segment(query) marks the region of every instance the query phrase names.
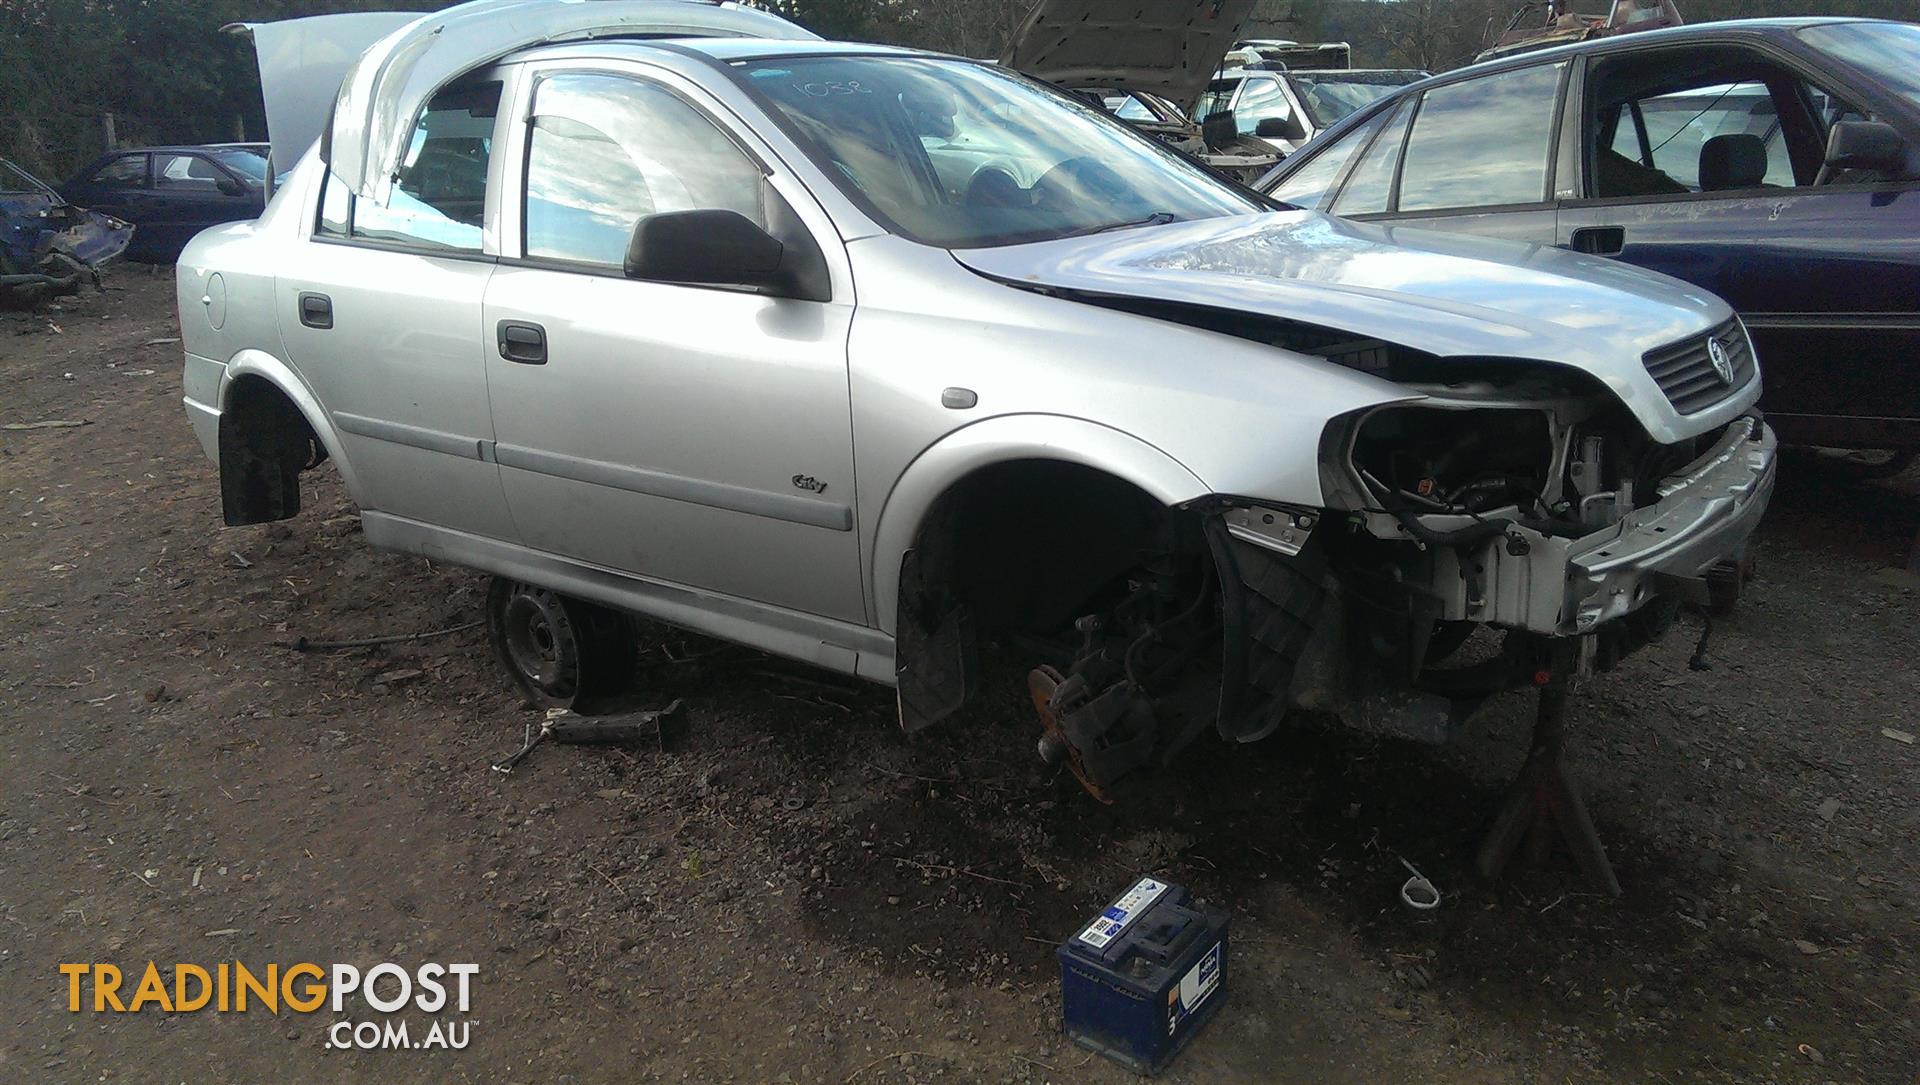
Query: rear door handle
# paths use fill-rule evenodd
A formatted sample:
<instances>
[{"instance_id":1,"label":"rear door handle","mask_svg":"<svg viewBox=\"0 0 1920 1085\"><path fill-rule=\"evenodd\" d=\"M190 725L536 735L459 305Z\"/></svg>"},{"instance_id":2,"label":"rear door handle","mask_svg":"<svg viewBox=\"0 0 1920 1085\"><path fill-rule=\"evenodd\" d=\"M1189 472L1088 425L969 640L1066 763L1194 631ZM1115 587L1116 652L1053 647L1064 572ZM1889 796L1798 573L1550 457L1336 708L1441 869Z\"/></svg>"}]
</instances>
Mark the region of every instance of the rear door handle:
<instances>
[{"instance_id":1,"label":"rear door handle","mask_svg":"<svg viewBox=\"0 0 1920 1085\"><path fill-rule=\"evenodd\" d=\"M501 321L497 327L497 341L499 354L502 358L519 364L534 365L544 365L547 361L547 347L544 329L539 325L525 322Z\"/></svg>"},{"instance_id":2,"label":"rear door handle","mask_svg":"<svg viewBox=\"0 0 1920 1085\"><path fill-rule=\"evenodd\" d=\"M1624 228L1620 226L1581 227L1573 231L1569 246L1573 251L1600 256L1616 256L1624 250Z\"/></svg>"},{"instance_id":3,"label":"rear door handle","mask_svg":"<svg viewBox=\"0 0 1920 1085\"><path fill-rule=\"evenodd\" d=\"M305 326L320 330L330 330L334 324L332 302L327 295L305 291L299 295L298 304L301 323Z\"/></svg>"}]
</instances>

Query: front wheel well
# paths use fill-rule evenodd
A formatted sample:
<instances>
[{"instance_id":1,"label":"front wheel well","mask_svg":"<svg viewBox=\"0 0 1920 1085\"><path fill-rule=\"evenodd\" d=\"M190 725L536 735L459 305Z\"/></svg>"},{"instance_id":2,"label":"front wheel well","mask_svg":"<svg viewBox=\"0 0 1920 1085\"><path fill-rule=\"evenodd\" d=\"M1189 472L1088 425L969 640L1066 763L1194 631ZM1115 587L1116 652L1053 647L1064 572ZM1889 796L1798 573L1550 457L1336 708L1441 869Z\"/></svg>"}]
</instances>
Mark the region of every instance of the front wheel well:
<instances>
[{"instance_id":1,"label":"front wheel well","mask_svg":"<svg viewBox=\"0 0 1920 1085\"><path fill-rule=\"evenodd\" d=\"M299 474L324 462L328 454L305 416L287 394L264 377L249 375L236 379L219 418L218 445L224 522L231 527L289 519L300 512Z\"/></svg>"},{"instance_id":2,"label":"front wheel well","mask_svg":"<svg viewBox=\"0 0 1920 1085\"><path fill-rule=\"evenodd\" d=\"M1099 469L1065 461L1023 459L981 467L955 483L932 505L902 560L896 627L897 674L904 726L914 731L955 713L971 695L978 642L1037 639L1071 642L1074 621L1098 608L1096 604L1160 545L1174 512L1139 486Z\"/></svg>"},{"instance_id":3,"label":"front wheel well","mask_svg":"<svg viewBox=\"0 0 1920 1085\"><path fill-rule=\"evenodd\" d=\"M1139 487L1102 470L1064 461L1024 460L993 465L973 472L950 488L935 505L914 544L923 554L922 581L945 581L953 603L969 606L983 631L1047 634L1072 624L1092 597L1138 563L1151 545L1168 510Z\"/></svg>"}]
</instances>

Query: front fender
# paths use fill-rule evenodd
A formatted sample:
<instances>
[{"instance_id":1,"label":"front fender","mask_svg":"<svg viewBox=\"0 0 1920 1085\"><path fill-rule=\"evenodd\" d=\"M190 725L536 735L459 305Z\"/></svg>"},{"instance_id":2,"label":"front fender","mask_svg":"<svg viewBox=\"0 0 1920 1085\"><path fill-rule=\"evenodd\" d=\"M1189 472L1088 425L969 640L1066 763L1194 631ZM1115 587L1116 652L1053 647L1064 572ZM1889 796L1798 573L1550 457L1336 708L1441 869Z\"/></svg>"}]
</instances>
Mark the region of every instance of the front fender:
<instances>
[{"instance_id":1,"label":"front fender","mask_svg":"<svg viewBox=\"0 0 1920 1085\"><path fill-rule=\"evenodd\" d=\"M921 452L898 478L885 501L872 544L872 619L889 636L895 633L901 562L935 503L959 481L976 471L996 464L1025 460L1053 460L1095 468L1128 482L1171 507L1211 494L1205 482L1163 450L1113 428L1071 416L1031 413L993 417L955 430Z\"/></svg>"},{"instance_id":2,"label":"front fender","mask_svg":"<svg viewBox=\"0 0 1920 1085\"><path fill-rule=\"evenodd\" d=\"M240 379L251 376L266 380L284 394L301 413L324 448L357 506L365 507L357 476L328 414L294 369L277 357L258 349L244 349L229 359L220 387L218 403L222 414L228 409L233 389Z\"/></svg>"}]
</instances>

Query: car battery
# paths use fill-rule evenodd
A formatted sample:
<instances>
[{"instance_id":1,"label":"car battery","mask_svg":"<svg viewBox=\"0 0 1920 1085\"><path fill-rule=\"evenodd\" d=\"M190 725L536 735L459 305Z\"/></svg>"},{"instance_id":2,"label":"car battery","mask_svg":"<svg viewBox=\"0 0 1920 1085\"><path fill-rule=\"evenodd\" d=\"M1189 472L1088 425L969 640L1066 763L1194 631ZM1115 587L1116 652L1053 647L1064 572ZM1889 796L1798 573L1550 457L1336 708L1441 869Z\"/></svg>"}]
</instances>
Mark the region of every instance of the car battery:
<instances>
[{"instance_id":1,"label":"car battery","mask_svg":"<svg viewBox=\"0 0 1920 1085\"><path fill-rule=\"evenodd\" d=\"M1225 991L1229 917L1224 911L1196 904L1187 888L1143 877L1056 951L1061 968L1063 1017L1066 1034L1078 1045L1108 1057L1143 1075L1153 1075L1163 1069L1223 1004Z\"/></svg>"}]
</instances>

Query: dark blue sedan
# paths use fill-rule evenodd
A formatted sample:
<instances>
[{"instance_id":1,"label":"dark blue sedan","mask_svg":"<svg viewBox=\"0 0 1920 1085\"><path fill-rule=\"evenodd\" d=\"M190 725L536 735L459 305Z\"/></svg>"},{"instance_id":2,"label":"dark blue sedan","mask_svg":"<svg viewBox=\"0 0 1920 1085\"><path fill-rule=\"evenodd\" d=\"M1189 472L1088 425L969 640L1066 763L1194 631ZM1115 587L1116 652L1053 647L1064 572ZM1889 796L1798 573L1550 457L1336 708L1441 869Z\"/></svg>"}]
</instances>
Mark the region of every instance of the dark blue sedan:
<instances>
[{"instance_id":1,"label":"dark blue sedan","mask_svg":"<svg viewBox=\"0 0 1920 1085\"><path fill-rule=\"evenodd\" d=\"M87 165L60 189L70 203L104 212L137 225L134 239L126 254L129 260L171 264L192 237L212 225L258 217L264 209L267 160L254 151L235 147L157 147L110 151Z\"/></svg>"},{"instance_id":2,"label":"dark blue sedan","mask_svg":"<svg viewBox=\"0 0 1920 1085\"><path fill-rule=\"evenodd\" d=\"M1258 187L1285 202L1353 218L1537 242L1616 258L1690 281L1729 300L1752 331L1768 384L1763 404L1783 441L1847 448L1920 449L1920 25L1868 20L1798 19L1725 22L1644 32L1509 57L1418 83L1355 114L1263 178Z\"/></svg>"}]
</instances>

